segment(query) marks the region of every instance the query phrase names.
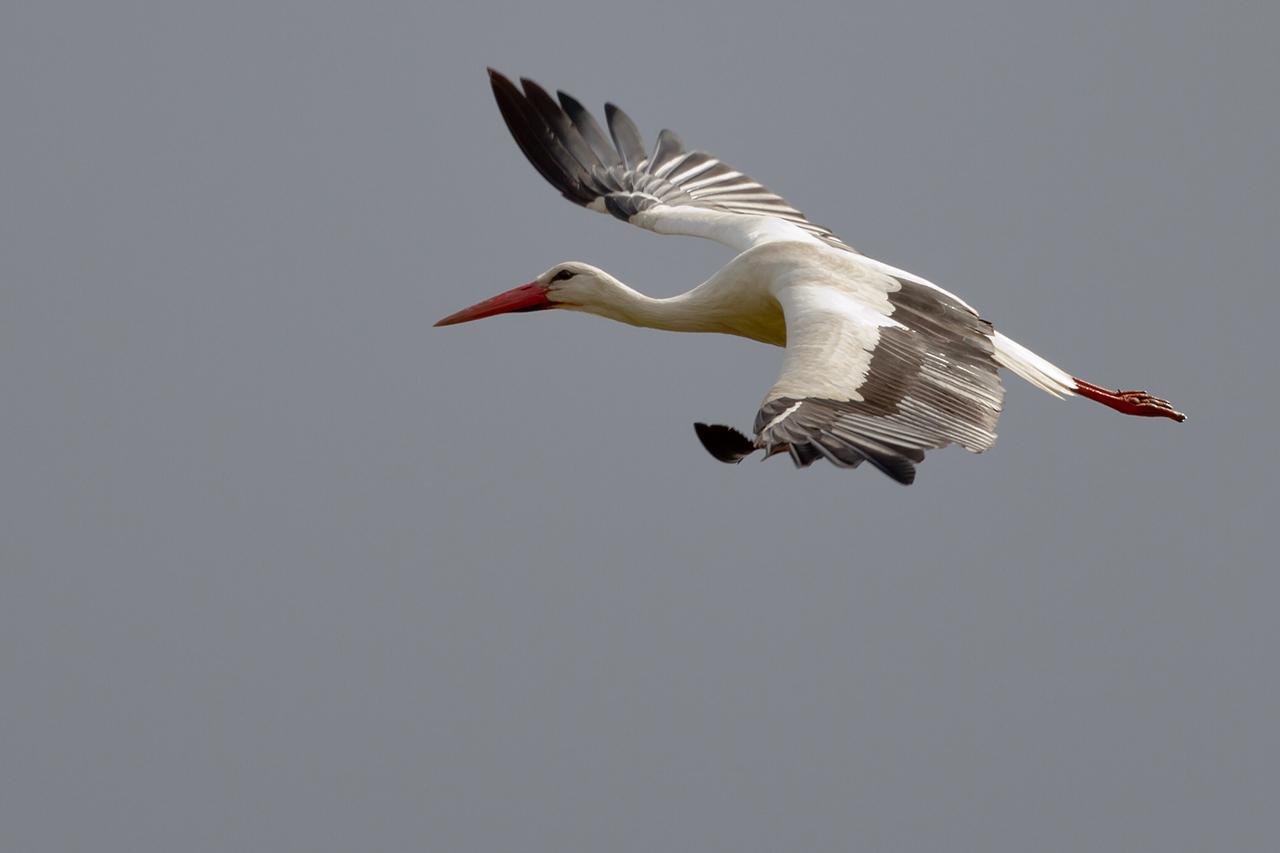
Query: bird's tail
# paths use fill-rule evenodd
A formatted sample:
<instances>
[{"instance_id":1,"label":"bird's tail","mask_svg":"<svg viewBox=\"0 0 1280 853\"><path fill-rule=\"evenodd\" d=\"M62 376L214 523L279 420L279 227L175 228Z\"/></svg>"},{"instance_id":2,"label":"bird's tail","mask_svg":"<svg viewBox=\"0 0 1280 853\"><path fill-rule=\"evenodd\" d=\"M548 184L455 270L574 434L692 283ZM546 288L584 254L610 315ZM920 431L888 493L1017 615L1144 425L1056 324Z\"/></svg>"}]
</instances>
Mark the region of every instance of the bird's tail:
<instances>
[{"instance_id":1,"label":"bird's tail","mask_svg":"<svg viewBox=\"0 0 1280 853\"><path fill-rule=\"evenodd\" d=\"M1148 417L1166 417L1179 422L1185 420L1185 415L1174 409L1169 402L1142 391L1111 391L1073 376L999 332L995 332L993 339L997 363L1044 391L1058 397L1073 395L1092 400L1129 415Z\"/></svg>"},{"instance_id":2,"label":"bird's tail","mask_svg":"<svg viewBox=\"0 0 1280 853\"><path fill-rule=\"evenodd\" d=\"M993 336L993 341L997 363L1042 390L1056 397L1068 396L1077 392L1074 379L1065 371L996 330Z\"/></svg>"}]
</instances>

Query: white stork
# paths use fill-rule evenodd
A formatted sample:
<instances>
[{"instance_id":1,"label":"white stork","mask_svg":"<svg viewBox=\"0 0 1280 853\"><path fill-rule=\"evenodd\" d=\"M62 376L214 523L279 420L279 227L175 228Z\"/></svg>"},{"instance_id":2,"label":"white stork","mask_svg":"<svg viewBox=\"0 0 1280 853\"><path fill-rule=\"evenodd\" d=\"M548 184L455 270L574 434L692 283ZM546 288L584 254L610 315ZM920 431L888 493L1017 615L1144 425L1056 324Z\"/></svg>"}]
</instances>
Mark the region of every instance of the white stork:
<instances>
[{"instance_id":1,"label":"white stork","mask_svg":"<svg viewBox=\"0 0 1280 853\"><path fill-rule=\"evenodd\" d=\"M754 440L727 426L694 424L702 444L718 460L735 463L755 451L787 452L799 468L824 457L840 467L855 467L865 460L902 484L910 484L926 450L955 443L974 453L992 447L1004 393L997 371L1001 366L1054 396L1080 395L1130 415L1185 419L1168 402L1140 391L1111 391L1078 379L1003 335L963 300L922 278L864 256L748 176L704 152L686 151L674 133L663 129L649 154L633 121L612 103L605 106L610 138L578 101L561 91L555 101L536 83L522 78L523 91L498 72L488 70L499 109L518 146L542 176L572 202L658 233L706 237L740 253L706 282L679 296L655 299L635 291L602 270L581 262L560 263L530 282L444 318L434 325L444 326L505 313L555 308L587 312L633 325L674 331L727 333L786 348L781 375L766 395L754 423Z\"/></svg>"}]
</instances>

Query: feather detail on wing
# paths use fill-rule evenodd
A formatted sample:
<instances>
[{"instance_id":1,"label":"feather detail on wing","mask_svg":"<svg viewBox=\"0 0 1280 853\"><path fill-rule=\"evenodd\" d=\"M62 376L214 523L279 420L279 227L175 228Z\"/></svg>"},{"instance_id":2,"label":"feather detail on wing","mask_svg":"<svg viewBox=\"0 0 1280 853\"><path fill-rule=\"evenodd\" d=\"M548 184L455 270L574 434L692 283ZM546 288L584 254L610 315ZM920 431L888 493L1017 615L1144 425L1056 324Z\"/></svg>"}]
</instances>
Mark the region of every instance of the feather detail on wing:
<instances>
[{"instance_id":1,"label":"feather detail on wing","mask_svg":"<svg viewBox=\"0 0 1280 853\"><path fill-rule=\"evenodd\" d=\"M926 450L954 443L976 453L992 446L1003 397L992 341L992 327L966 306L935 288L883 275L884 289L875 286L876 276L854 288L839 289L827 283L786 287L779 296L786 316L788 341L782 374L755 419L756 445L769 453L787 451L799 467L823 456L840 467L853 467L867 461L902 484L911 483Z\"/></svg>"},{"instance_id":2,"label":"feather detail on wing","mask_svg":"<svg viewBox=\"0 0 1280 853\"><path fill-rule=\"evenodd\" d=\"M799 210L743 173L702 151L687 151L672 130L661 130L652 153L647 153L643 138L633 121L614 104L606 104L607 137L593 116L575 98L558 91L558 102L533 81L522 78L520 87L490 68L491 84L499 109L518 146L538 172L570 201L659 233L698 236L716 240L741 251L772 240L798 240L816 242L847 251L855 251L826 228L810 222Z\"/></svg>"}]
</instances>

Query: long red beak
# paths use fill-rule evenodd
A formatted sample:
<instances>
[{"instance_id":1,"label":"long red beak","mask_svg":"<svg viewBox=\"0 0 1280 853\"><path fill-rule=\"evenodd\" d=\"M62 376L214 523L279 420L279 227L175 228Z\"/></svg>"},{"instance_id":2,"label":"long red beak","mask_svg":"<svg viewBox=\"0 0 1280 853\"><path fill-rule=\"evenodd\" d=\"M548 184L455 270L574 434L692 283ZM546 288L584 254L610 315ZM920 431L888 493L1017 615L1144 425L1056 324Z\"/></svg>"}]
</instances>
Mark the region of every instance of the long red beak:
<instances>
[{"instance_id":1,"label":"long red beak","mask_svg":"<svg viewBox=\"0 0 1280 853\"><path fill-rule=\"evenodd\" d=\"M548 287L536 281L509 290L446 317L436 322L434 326L438 327L461 323L506 313L535 311L556 307L547 297Z\"/></svg>"}]
</instances>

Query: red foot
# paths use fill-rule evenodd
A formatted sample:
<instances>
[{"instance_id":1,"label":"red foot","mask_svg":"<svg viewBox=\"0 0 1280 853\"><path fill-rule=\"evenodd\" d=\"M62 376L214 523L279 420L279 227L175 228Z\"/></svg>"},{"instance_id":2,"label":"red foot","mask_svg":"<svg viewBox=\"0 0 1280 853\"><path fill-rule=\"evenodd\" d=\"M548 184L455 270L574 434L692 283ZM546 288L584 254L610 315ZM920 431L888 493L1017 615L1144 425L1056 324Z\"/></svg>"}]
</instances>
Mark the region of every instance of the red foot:
<instances>
[{"instance_id":1,"label":"red foot","mask_svg":"<svg viewBox=\"0 0 1280 853\"><path fill-rule=\"evenodd\" d=\"M1185 419L1185 415L1173 409L1168 401L1155 397L1143 391L1109 391L1103 388L1073 377L1080 395L1128 415L1148 417L1166 417L1182 423Z\"/></svg>"}]
</instances>

